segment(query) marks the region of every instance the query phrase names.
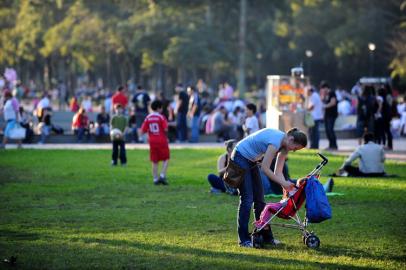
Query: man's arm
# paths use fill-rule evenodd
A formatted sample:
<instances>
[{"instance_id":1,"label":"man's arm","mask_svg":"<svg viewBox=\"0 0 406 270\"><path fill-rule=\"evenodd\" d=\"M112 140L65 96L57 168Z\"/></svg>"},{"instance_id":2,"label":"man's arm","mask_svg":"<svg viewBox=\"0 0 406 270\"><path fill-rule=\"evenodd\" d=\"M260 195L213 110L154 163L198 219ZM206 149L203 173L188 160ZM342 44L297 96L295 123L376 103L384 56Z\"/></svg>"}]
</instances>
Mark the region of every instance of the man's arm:
<instances>
[{"instance_id":1,"label":"man's arm","mask_svg":"<svg viewBox=\"0 0 406 270\"><path fill-rule=\"evenodd\" d=\"M335 106L337 103L337 101L336 97L332 97L329 103L324 105L324 108L329 108Z\"/></svg>"},{"instance_id":2,"label":"man's arm","mask_svg":"<svg viewBox=\"0 0 406 270\"><path fill-rule=\"evenodd\" d=\"M361 156L359 150L359 148L357 148L349 157L343 164L341 168L342 168L347 165L351 165L352 162Z\"/></svg>"}]
</instances>

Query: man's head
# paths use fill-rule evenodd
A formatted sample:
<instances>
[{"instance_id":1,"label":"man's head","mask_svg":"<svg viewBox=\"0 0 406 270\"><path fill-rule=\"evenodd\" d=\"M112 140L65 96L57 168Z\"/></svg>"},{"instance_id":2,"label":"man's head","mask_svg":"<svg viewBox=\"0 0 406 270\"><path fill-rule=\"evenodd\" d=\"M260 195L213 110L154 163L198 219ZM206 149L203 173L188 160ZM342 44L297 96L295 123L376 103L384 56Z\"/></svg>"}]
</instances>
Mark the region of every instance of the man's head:
<instances>
[{"instance_id":1,"label":"man's head","mask_svg":"<svg viewBox=\"0 0 406 270\"><path fill-rule=\"evenodd\" d=\"M189 86L188 85L187 90L188 95L193 95L195 92L195 87L193 86Z\"/></svg>"},{"instance_id":2,"label":"man's head","mask_svg":"<svg viewBox=\"0 0 406 270\"><path fill-rule=\"evenodd\" d=\"M124 90L124 86L120 85L121 86L118 86L116 90L118 91L116 92L122 92Z\"/></svg>"},{"instance_id":3,"label":"man's head","mask_svg":"<svg viewBox=\"0 0 406 270\"><path fill-rule=\"evenodd\" d=\"M151 109L155 112L161 112L162 110L162 102L159 100L154 100L151 104Z\"/></svg>"},{"instance_id":4,"label":"man's head","mask_svg":"<svg viewBox=\"0 0 406 270\"><path fill-rule=\"evenodd\" d=\"M255 115L255 114L257 110L257 108L255 104L251 103L250 103L246 105L247 111L247 116L251 117L251 116Z\"/></svg>"},{"instance_id":5,"label":"man's head","mask_svg":"<svg viewBox=\"0 0 406 270\"><path fill-rule=\"evenodd\" d=\"M139 92L143 91L143 87L140 85L137 86L137 91Z\"/></svg>"},{"instance_id":6,"label":"man's head","mask_svg":"<svg viewBox=\"0 0 406 270\"><path fill-rule=\"evenodd\" d=\"M363 136L364 143L366 144L372 141L374 141L374 135L372 133L368 132L366 132Z\"/></svg>"}]
</instances>

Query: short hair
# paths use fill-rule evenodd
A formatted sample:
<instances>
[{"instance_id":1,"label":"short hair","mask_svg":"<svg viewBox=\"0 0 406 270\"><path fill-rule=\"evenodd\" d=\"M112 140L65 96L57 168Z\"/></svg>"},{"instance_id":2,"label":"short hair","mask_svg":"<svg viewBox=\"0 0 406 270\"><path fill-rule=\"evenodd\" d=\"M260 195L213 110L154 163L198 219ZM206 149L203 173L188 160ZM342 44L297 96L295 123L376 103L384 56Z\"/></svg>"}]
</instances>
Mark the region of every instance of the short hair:
<instances>
[{"instance_id":1,"label":"short hair","mask_svg":"<svg viewBox=\"0 0 406 270\"><path fill-rule=\"evenodd\" d=\"M299 128L293 127L295 128L290 129L287 133L288 136L292 136L294 140L294 143L300 144L301 146L306 147L307 143L307 137L305 133L298 129Z\"/></svg>"},{"instance_id":2,"label":"short hair","mask_svg":"<svg viewBox=\"0 0 406 270\"><path fill-rule=\"evenodd\" d=\"M365 143L367 143L374 140L374 134L370 132L366 132L363 136L363 139Z\"/></svg>"},{"instance_id":3,"label":"short hair","mask_svg":"<svg viewBox=\"0 0 406 270\"><path fill-rule=\"evenodd\" d=\"M116 104L114 107L116 110L120 108L123 108L121 104Z\"/></svg>"},{"instance_id":4,"label":"short hair","mask_svg":"<svg viewBox=\"0 0 406 270\"><path fill-rule=\"evenodd\" d=\"M326 81L322 81L320 84L320 88L330 88L330 86L328 82Z\"/></svg>"},{"instance_id":5,"label":"short hair","mask_svg":"<svg viewBox=\"0 0 406 270\"><path fill-rule=\"evenodd\" d=\"M137 90L142 90L143 89L142 85L138 85L137 88Z\"/></svg>"},{"instance_id":6,"label":"short hair","mask_svg":"<svg viewBox=\"0 0 406 270\"><path fill-rule=\"evenodd\" d=\"M151 108L153 111L157 111L158 109L162 108L163 105L161 101L159 100L154 100L151 104Z\"/></svg>"},{"instance_id":7,"label":"short hair","mask_svg":"<svg viewBox=\"0 0 406 270\"><path fill-rule=\"evenodd\" d=\"M120 85L117 87L117 91L121 91L124 90L124 86Z\"/></svg>"},{"instance_id":8,"label":"short hair","mask_svg":"<svg viewBox=\"0 0 406 270\"><path fill-rule=\"evenodd\" d=\"M252 103L247 104L246 106L249 110L253 111L254 115L256 113L257 109L256 105Z\"/></svg>"}]
</instances>

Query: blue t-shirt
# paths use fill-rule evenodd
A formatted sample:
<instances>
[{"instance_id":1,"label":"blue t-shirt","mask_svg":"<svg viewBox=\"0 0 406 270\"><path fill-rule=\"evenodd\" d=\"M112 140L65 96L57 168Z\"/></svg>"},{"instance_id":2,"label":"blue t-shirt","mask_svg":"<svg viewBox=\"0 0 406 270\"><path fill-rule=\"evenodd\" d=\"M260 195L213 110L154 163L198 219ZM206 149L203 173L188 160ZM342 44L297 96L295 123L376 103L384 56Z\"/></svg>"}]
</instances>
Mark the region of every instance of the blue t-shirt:
<instances>
[{"instance_id":1,"label":"blue t-shirt","mask_svg":"<svg viewBox=\"0 0 406 270\"><path fill-rule=\"evenodd\" d=\"M269 145L271 145L278 149L281 147L282 140L286 134L279 130L269 128L265 128L251 134L239 142L236 146L236 150L244 157L252 161L256 161L262 158L266 151Z\"/></svg>"}]
</instances>

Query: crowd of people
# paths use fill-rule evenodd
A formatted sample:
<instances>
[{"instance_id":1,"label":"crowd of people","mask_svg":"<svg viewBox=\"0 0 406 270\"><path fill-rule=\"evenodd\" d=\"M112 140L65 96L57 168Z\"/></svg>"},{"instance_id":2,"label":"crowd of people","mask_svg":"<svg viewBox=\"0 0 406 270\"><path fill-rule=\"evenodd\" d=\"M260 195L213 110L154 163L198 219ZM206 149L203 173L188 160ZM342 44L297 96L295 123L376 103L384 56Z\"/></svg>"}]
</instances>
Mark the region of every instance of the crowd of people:
<instances>
[{"instance_id":1,"label":"crowd of people","mask_svg":"<svg viewBox=\"0 0 406 270\"><path fill-rule=\"evenodd\" d=\"M141 86L130 83L119 87L113 92L95 87L88 87L84 84L80 85L68 102L69 92L63 82L58 82L50 92L43 92L41 97L33 93L36 88L34 83L28 83L29 87L0 78L0 85L3 92L1 106L5 104L5 93L11 93L16 114L22 118L21 124L26 130L25 142L32 142L34 133L40 135L40 143L45 143L48 136L52 133L75 133L79 142L89 140L93 134L97 137L109 136L109 127L115 104L121 104L124 113L129 119L125 137L126 141L143 143L147 140L141 133L141 124L148 113L150 103L154 100L160 100L163 105L163 113L169 124L168 129L170 141L197 143L201 133L214 134L218 142L234 139L239 140L265 126L265 99L251 100L255 102L237 99L232 86L227 82L220 84L216 92L201 79L194 85L184 86L180 84L176 85L173 97L167 98L162 91L158 93L149 91ZM308 92L307 108L315 123L309 128L310 148L319 149L320 128L323 123L329 143L329 148L333 150L338 148L336 132L334 128L337 116L354 114L358 117L356 123L352 128L356 129L360 145L363 133L373 132L376 143L385 145L389 149L393 148L392 138L406 133L406 109L405 102L391 90L389 85L376 86L356 84L350 92L338 87L334 90L328 82L321 82L319 89L312 86ZM52 116L54 110L67 109L75 113L71 125L71 130L64 130L59 123L53 123ZM19 109L14 105L20 100L26 101L30 97L31 105L26 102L19 103Z\"/></svg>"},{"instance_id":2,"label":"crowd of people","mask_svg":"<svg viewBox=\"0 0 406 270\"><path fill-rule=\"evenodd\" d=\"M310 112L313 122L309 129L310 141L311 139L310 148L315 149L319 148L320 133L319 128L324 121L326 136L329 142L329 149L336 150L338 147L336 133L334 127L337 117L354 111L356 116L356 123L355 127L357 136L361 145L363 135L368 132L374 134L374 141L378 144L382 144L386 149L393 150L393 137L405 134L406 120L405 101L400 99L399 103L388 84L380 85L361 85L357 83L350 93L343 90L334 90L328 83L324 81L320 83L319 90L313 87L308 92L308 103L307 110ZM339 109L348 106L348 110Z\"/></svg>"}]
</instances>

